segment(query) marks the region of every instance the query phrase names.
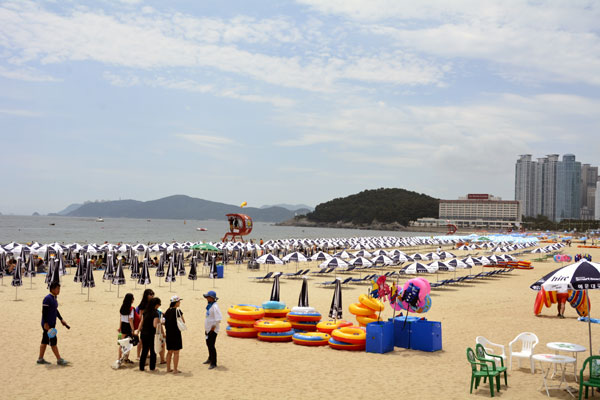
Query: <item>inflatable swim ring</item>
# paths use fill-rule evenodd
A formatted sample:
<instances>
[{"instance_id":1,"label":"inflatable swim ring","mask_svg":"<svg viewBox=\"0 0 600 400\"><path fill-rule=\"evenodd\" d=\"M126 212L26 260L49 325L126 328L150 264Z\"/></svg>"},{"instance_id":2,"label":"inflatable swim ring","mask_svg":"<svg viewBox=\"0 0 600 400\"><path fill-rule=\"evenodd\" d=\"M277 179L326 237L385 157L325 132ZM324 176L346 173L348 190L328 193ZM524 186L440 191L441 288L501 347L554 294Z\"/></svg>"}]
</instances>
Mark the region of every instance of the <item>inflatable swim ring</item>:
<instances>
[{"instance_id":1,"label":"inflatable swim ring","mask_svg":"<svg viewBox=\"0 0 600 400\"><path fill-rule=\"evenodd\" d=\"M384 308L384 304L380 301L372 297L370 297L362 293L359 297L359 302L365 307L370 309L374 311L382 311Z\"/></svg>"},{"instance_id":2,"label":"inflatable swim ring","mask_svg":"<svg viewBox=\"0 0 600 400\"><path fill-rule=\"evenodd\" d=\"M265 309L273 310L278 309L282 309L286 308L285 303L277 301L267 301L262 303L262 308Z\"/></svg>"},{"instance_id":3,"label":"inflatable swim ring","mask_svg":"<svg viewBox=\"0 0 600 400\"><path fill-rule=\"evenodd\" d=\"M366 345L365 343L361 344L354 344L342 342L337 340L332 337L329 341L328 343L330 347L337 350L358 351L365 350Z\"/></svg>"},{"instance_id":4,"label":"inflatable swim ring","mask_svg":"<svg viewBox=\"0 0 600 400\"><path fill-rule=\"evenodd\" d=\"M291 322L292 327L294 330L301 331L306 331L313 332L317 330L317 322Z\"/></svg>"},{"instance_id":5,"label":"inflatable swim ring","mask_svg":"<svg viewBox=\"0 0 600 400\"><path fill-rule=\"evenodd\" d=\"M356 316L357 322L362 325L360 326L365 326L370 323L378 321L377 315L373 314L372 315L366 316Z\"/></svg>"},{"instance_id":6,"label":"inflatable swim ring","mask_svg":"<svg viewBox=\"0 0 600 400\"><path fill-rule=\"evenodd\" d=\"M324 321L320 322L316 325L318 331L329 334L335 329L342 327L348 326L352 326L353 324L344 320L336 320L338 321L331 320L327 320L329 321Z\"/></svg>"},{"instance_id":7,"label":"inflatable swim ring","mask_svg":"<svg viewBox=\"0 0 600 400\"><path fill-rule=\"evenodd\" d=\"M329 340L332 337L328 334L320 332L298 332L294 333L292 339L295 344L307 346L322 346L327 345Z\"/></svg>"},{"instance_id":8,"label":"inflatable swim ring","mask_svg":"<svg viewBox=\"0 0 600 400\"><path fill-rule=\"evenodd\" d=\"M539 291L536 296L536 298L534 304L534 313L535 315L539 315L541 312L544 306L543 295L541 291Z\"/></svg>"},{"instance_id":9,"label":"inflatable swim ring","mask_svg":"<svg viewBox=\"0 0 600 400\"><path fill-rule=\"evenodd\" d=\"M349 312L354 315L361 316L363 316L372 315L374 310L365 306L361 303L360 302L358 303L354 303L350 304L349 308Z\"/></svg>"},{"instance_id":10,"label":"inflatable swim ring","mask_svg":"<svg viewBox=\"0 0 600 400\"><path fill-rule=\"evenodd\" d=\"M226 334L229 336L239 338L256 338L258 334L258 330L257 332L254 328L240 328L228 326L226 330Z\"/></svg>"},{"instance_id":11,"label":"inflatable swim ring","mask_svg":"<svg viewBox=\"0 0 600 400\"><path fill-rule=\"evenodd\" d=\"M281 309L264 309L265 317L278 318L285 318L290 311L290 309L288 308L285 308Z\"/></svg>"},{"instance_id":12,"label":"inflatable swim ring","mask_svg":"<svg viewBox=\"0 0 600 400\"><path fill-rule=\"evenodd\" d=\"M307 313L314 313L317 311L313 308L315 307L303 307L295 306L297 307L293 307L291 311L295 313L300 313L298 314Z\"/></svg>"},{"instance_id":13,"label":"inflatable swim ring","mask_svg":"<svg viewBox=\"0 0 600 400\"><path fill-rule=\"evenodd\" d=\"M258 332L258 339L262 341L269 342L287 342L292 341L292 337L294 333L292 330L284 332Z\"/></svg>"},{"instance_id":14,"label":"inflatable swim ring","mask_svg":"<svg viewBox=\"0 0 600 400\"><path fill-rule=\"evenodd\" d=\"M237 306L232 306L228 308L228 313L231 317L235 319L246 320L257 320L263 318L265 313L263 309L252 305L235 305Z\"/></svg>"},{"instance_id":15,"label":"inflatable swim ring","mask_svg":"<svg viewBox=\"0 0 600 400\"><path fill-rule=\"evenodd\" d=\"M317 312L309 313L299 313L292 311L287 314L287 319L292 322L319 322L321 319L321 314Z\"/></svg>"},{"instance_id":16,"label":"inflatable swim ring","mask_svg":"<svg viewBox=\"0 0 600 400\"><path fill-rule=\"evenodd\" d=\"M277 320L266 320L262 319L254 322L254 328L259 332L286 332L292 330L292 325L290 322L286 322Z\"/></svg>"},{"instance_id":17,"label":"inflatable swim ring","mask_svg":"<svg viewBox=\"0 0 600 400\"><path fill-rule=\"evenodd\" d=\"M240 320L232 318L229 318L227 321L228 325L234 327L238 327L242 328L247 327L252 328L254 325L255 320Z\"/></svg>"},{"instance_id":18,"label":"inflatable swim ring","mask_svg":"<svg viewBox=\"0 0 600 400\"><path fill-rule=\"evenodd\" d=\"M332 338L338 341L354 344L366 344L366 331L362 328L353 326L351 327L343 327L333 330L331 334Z\"/></svg>"}]
</instances>

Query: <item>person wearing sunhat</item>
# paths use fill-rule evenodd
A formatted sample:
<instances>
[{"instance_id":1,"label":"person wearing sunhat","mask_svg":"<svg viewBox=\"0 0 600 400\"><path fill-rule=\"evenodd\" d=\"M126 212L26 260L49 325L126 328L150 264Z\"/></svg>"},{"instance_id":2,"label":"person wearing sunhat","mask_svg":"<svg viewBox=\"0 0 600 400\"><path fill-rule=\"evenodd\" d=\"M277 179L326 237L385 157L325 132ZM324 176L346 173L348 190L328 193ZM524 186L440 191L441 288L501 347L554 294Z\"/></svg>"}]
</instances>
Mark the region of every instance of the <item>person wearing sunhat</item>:
<instances>
[{"instance_id":1,"label":"person wearing sunhat","mask_svg":"<svg viewBox=\"0 0 600 400\"><path fill-rule=\"evenodd\" d=\"M181 373L178 369L179 359L179 352L182 348L182 337L180 329L177 322L178 316L185 324L185 319L183 318L183 314L179 308L182 299L179 296L175 295L170 298L170 305L168 310L164 314L165 322L167 357L166 355L167 367L167 372L172 372L175 374ZM173 369L171 369L171 362L173 359Z\"/></svg>"},{"instance_id":2,"label":"person wearing sunhat","mask_svg":"<svg viewBox=\"0 0 600 400\"><path fill-rule=\"evenodd\" d=\"M210 364L209 369L214 369L217 365L217 354L215 346L216 339L219 331L219 326L222 319L222 315L217 303L218 298L215 291L212 290L203 295L207 300L205 326L206 343L208 348L209 355L208 359L203 364Z\"/></svg>"}]
</instances>

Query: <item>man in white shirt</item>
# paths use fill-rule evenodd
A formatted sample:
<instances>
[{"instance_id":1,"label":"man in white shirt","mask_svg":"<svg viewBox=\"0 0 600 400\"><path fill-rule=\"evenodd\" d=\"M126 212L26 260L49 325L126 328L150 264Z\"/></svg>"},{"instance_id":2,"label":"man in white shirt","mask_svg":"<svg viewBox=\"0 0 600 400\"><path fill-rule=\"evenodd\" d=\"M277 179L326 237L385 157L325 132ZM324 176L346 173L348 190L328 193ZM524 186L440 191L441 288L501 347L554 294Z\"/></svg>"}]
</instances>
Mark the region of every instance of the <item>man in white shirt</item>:
<instances>
[{"instance_id":1,"label":"man in white shirt","mask_svg":"<svg viewBox=\"0 0 600 400\"><path fill-rule=\"evenodd\" d=\"M209 369L214 369L217 365L217 354L215 346L217 335L219 331L219 326L222 319L222 315L216 302L218 299L216 292L212 290L203 295L207 300L205 326L206 342L208 349L209 355L208 359L203 364L210 364Z\"/></svg>"}]
</instances>

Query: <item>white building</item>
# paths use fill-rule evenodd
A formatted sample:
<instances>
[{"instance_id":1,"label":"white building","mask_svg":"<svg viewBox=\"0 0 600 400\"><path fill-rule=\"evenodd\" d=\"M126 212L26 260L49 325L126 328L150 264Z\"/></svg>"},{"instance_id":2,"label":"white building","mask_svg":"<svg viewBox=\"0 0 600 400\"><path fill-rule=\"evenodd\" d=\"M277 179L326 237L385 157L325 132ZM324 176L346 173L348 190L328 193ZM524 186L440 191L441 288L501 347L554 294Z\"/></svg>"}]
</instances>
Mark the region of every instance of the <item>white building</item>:
<instances>
[{"instance_id":1,"label":"white building","mask_svg":"<svg viewBox=\"0 0 600 400\"><path fill-rule=\"evenodd\" d=\"M519 201L513 200L509 201L487 194L470 194L465 197L454 200L440 200L439 207L439 220L453 220L458 227L473 228L497 228L502 229L515 227L521 224L521 209Z\"/></svg>"}]
</instances>

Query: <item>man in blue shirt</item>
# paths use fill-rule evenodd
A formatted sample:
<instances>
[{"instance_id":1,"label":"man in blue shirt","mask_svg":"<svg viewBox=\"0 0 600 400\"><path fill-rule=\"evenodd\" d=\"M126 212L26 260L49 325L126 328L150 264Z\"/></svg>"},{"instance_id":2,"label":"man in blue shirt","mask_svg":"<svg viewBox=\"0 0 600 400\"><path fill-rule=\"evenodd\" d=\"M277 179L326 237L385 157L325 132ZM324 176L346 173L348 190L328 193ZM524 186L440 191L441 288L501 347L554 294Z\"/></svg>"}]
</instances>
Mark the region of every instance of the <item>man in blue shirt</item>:
<instances>
[{"instance_id":1,"label":"man in blue shirt","mask_svg":"<svg viewBox=\"0 0 600 400\"><path fill-rule=\"evenodd\" d=\"M58 365L67 365L68 361L64 360L60 355L57 346L56 329L55 329L57 317L65 327L70 328L67 323L63 319L58 310L58 303L56 298L60 292L60 284L54 281L50 286L50 293L45 297L43 301L41 325L43 330L43 334L40 349L39 357L36 364L50 364L43 358L48 343L51 347L52 351L56 357Z\"/></svg>"}]
</instances>

